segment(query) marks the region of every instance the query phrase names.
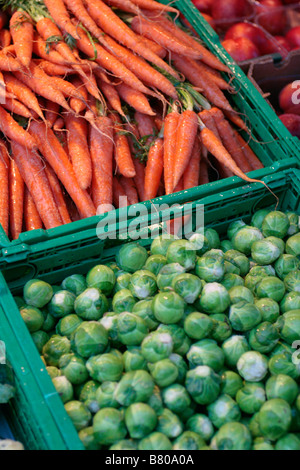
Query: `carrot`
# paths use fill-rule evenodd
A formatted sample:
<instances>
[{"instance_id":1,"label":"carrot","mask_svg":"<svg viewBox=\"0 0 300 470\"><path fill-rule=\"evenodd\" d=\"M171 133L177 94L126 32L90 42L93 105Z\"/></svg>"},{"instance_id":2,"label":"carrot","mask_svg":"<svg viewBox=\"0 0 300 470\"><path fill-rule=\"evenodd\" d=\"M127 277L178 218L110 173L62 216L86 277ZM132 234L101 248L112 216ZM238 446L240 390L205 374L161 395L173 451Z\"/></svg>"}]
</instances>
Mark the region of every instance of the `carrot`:
<instances>
[{"instance_id":1,"label":"carrot","mask_svg":"<svg viewBox=\"0 0 300 470\"><path fill-rule=\"evenodd\" d=\"M59 116L60 106L56 103L53 102L49 100L47 102L45 115L47 123L48 123L49 127L53 127L53 126L55 122Z\"/></svg>"},{"instance_id":2,"label":"carrot","mask_svg":"<svg viewBox=\"0 0 300 470\"><path fill-rule=\"evenodd\" d=\"M24 221L25 229L26 231L30 231L40 229L44 228L43 227L43 223L40 217L34 201L27 187L25 187L24 202Z\"/></svg>"},{"instance_id":3,"label":"carrot","mask_svg":"<svg viewBox=\"0 0 300 470\"><path fill-rule=\"evenodd\" d=\"M145 164L140 161L138 154L137 143L140 139L140 135L137 126L136 122L125 122L125 129L127 133L128 139L129 144L132 155L134 156L133 161L135 169L136 175L134 178L134 182L137 190L140 201L144 201L144 195L145 173Z\"/></svg>"},{"instance_id":4,"label":"carrot","mask_svg":"<svg viewBox=\"0 0 300 470\"><path fill-rule=\"evenodd\" d=\"M2 9L0 12L0 30L2 30L7 23L8 20L7 15Z\"/></svg>"},{"instance_id":5,"label":"carrot","mask_svg":"<svg viewBox=\"0 0 300 470\"><path fill-rule=\"evenodd\" d=\"M177 132L176 137L175 161L174 164L174 173L173 186L176 187L183 175L189 163L192 153L198 129L198 116L194 111L186 110L181 115L179 119Z\"/></svg>"},{"instance_id":6,"label":"carrot","mask_svg":"<svg viewBox=\"0 0 300 470\"><path fill-rule=\"evenodd\" d=\"M84 190L90 187L92 180L92 163L87 139L88 129L87 121L82 117L75 117L72 113L68 113L65 117L65 122L67 131L68 151L78 183L83 190Z\"/></svg>"},{"instance_id":7,"label":"carrot","mask_svg":"<svg viewBox=\"0 0 300 470\"><path fill-rule=\"evenodd\" d=\"M44 4L45 4L51 16L55 22L58 26L60 28L67 33L73 37L73 38L78 39L78 34L76 28L71 21L70 17L64 4L63 0L44 0Z\"/></svg>"},{"instance_id":8,"label":"carrot","mask_svg":"<svg viewBox=\"0 0 300 470\"><path fill-rule=\"evenodd\" d=\"M10 164L9 160L8 153L6 146L1 142L0 147L0 223L3 229L7 236L9 235L9 170Z\"/></svg>"},{"instance_id":9,"label":"carrot","mask_svg":"<svg viewBox=\"0 0 300 470\"><path fill-rule=\"evenodd\" d=\"M168 5L164 5L152 0L132 0L130 1L143 9L158 12L156 11L163 12L168 12L178 14L178 10Z\"/></svg>"},{"instance_id":10,"label":"carrot","mask_svg":"<svg viewBox=\"0 0 300 470\"><path fill-rule=\"evenodd\" d=\"M38 59L34 59L33 62L39 66L47 75L54 76L65 76L74 72L73 69L67 66L56 64L52 62L46 60Z\"/></svg>"},{"instance_id":11,"label":"carrot","mask_svg":"<svg viewBox=\"0 0 300 470\"><path fill-rule=\"evenodd\" d=\"M148 158L145 171L145 180L144 199L149 200L155 198L157 195L160 184L163 171L164 162L163 151L163 138L157 138L151 147L149 151Z\"/></svg>"},{"instance_id":12,"label":"carrot","mask_svg":"<svg viewBox=\"0 0 300 470\"><path fill-rule=\"evenodd\" d=\"M134 205L139 203L139 198L137 189L133 178L126 178L123 176L121 176L119 182L123 189L127 197L129 205Z\"/></svg>"},{"instance_id":13,"label":"carrot","mask_svg":"<svg viewBox=\"0 0 300 470\"><path fill-rule=\"evenodd\" d=\"M16 55L22 66L28 68L31 61L33 48L33 22L29 14L24 11L20 11L18 10L13 13L11 17L9 27L15 49Z\"/></svg>"},{"instance_id":14,"label":"carrot","mask_svg":"<svg viewBox=\"0 0 300 470\"><path fill-rule=\"evenodd\" d=\"M163 60L154 53L149 48L145 47L141 41L139 41L138 36L113 12L111 8L105 4L100 0L84 0L84 1L91 16L102 30L106 33L110 35L118 41L141 56L148 61L154 64L164 70L177 79L180 79L178 73Z\"/></svg>"},{"instance_id":15,"label":"carrot","mask_svg":"<svg viewBox=\"0 0 300 470\"><path fill-rule=\"evenodd\" d=\"M1 29L3 30L0 30L0 46L1 48L5 48L11 45L12 38L9 30L5 29Z\"/></svg>"},{"instance_id":16,"label":"carrot","mask_svg":"<svg viewBox=\"0 0 300 470\"><path fill-rule=\"evenodd\" d=\"M0 53L0 69L3 73L3 71L12 72L20 70L21 65L20 64L18 60L10 55L6 54L4 50L4 48Z\"/></svg>"},{"instance_id":17,"label":"carrot","mask_svg":"<svg viewBox=\"0 0 300 470\"><path fill-rule=\"evenodd\" d=\"M179 120L180 115L175 109L166 116L164 126L164 179L166 195L172 194L174 187L173 181L174 175L175 156L176 148L176 137Z\"/></svg>"},{"instance_id":18,"label":"carrot","mask_svg":"<svg viewBox=\"0 0 300 470\"><path fill-rule=\"evenodd\" d=\"M138 158L134 158L134 164L136 175L134 179L134 182L138 192L139 198L141 202L145 200L144 194L145 178L145 165Z\"/></svg>"},{"instance_id":19,"label":"carrot","mask_svg":"<svg viewBox=\"0 0 300 470\"><path fill-rule=\"evenodd\" d=\"M247 133L250 134L250 132L246 124L235 110L228 110L224 108L224 113L229 120L238 127L242 130L243 130Z\"/></svg>"},{"instance_id":20,"label":"carrot","mask_svg":"<svg viewBox=\"0 0 300 470\"><path fill-rule=\"evenodd\" d=\"M29 119L33 117L32 113L30 111L27 107L17 100L12 98L6 98L4 103L2 104L3 108L12 113L26 118Z\"/></svg>"},{"instance_id":21,"label":"carrot","mask_svg":"<svg viewBox=\"0 0 300 470\"><path fill-rule=\"evenodd\" d=\"M95 208L88 194L80 188L74 171L72 165L69 160L68 156L59 142L52 130L47 128L44 123L38 122L31 122L29 132L36 137L40 151L53 169L72 199L76 205L80 214L84 218L94 216L96 212Z\"/></svg>"},{"instance_id":22,"label":"carrot","mask_svg":"<svg viewBox=\"0 0 300 470\"><path fill-rule=\"evenodd\" d=\"M68 81L60 77L51 77L51 85L61 92L66 99L73 99L70 103L70 107L78 114L86 108L86 103L84 100L82 93L78 91L74 85Z\"/></svg>"},{"instance_id":23,"label":"carrot","mask_svg":"<svg viewBox=\"0 0 300 470\"><path fill-rule=\"evenodd\" d=\"M122 100L124 101L135 110L147 115L153 116L156 114L152 109L150 105L148 100L144 94L134 89L123 83L122 84L115 86Z\"/></svg>"},{"instance_id":24,"label":"carrot","mask_svg":"<svg viewBox=\"0 0 300 470\"><path fill-rule=\"evenodd\" d=\"M159 44L148 38L144 36L138 35L139 38L146 47L148 47L157 55L162 59L164 59L165 58L167 54L167 50Z\"/></svg>"},{"instance_id":25,"label":"carrot","mask_svg":"<svg viewBox=\"0 0 300 470\"><path fill-rule=\"evenodd\" d=\"M33 137L17 123L11 115L0 105L0 128L3 133L9 140L13 140L19 143L30 150L37 150L37 143L35 138Z\"/></svg>"},{"instance_id":26,"label":"carrot","mask_svg":"<svg viewBox=\"0 0 300 470\"><path fill-rule=\"evenodd\" d=\"M145 139L147 137L146 141L143 143L146 145L150 145L154 140L157 130L153 117L149 116L138 111L134 113L134 118L137 124L138 131L140 135L140 137Z\"/></svg>"},{"instance_id":27,"label":"carrot","mask_svg":"<svg viewBox=\"0 0 300 470\"><path fill-rule=\"evenodd\" d=\"M46 162L45 166L45 170L53 196L55 203L57 207L63 224L71 223L71 220L66 203L60 183L54 171L50 165Z\"/></svg>"},{"instance_id":28,"label":"carrot","mask_svg":"<svg viewBox=\"0 0 300 470\"><path fill-rule=\"evenodd\" d=\"M127 178L135 178L136 174L131 152L127 137L124 133L122 122L119 116L113 113L111 115L114 127L115 158L117 169L119 173Z\"/></svg>"},{"instance_id":29,"label":"carrot","mask_svg":"<svg viewBox=\"0 0 300 470\"><path fill-rule=\"evenodd\" d=\"M208 163L206 158L201 158L200 164L200 168L199 185L201 185L208 184L210 180L209 178Z\"/></svg>"},{"instance_id":30,"label":"carrot","mask_svg":"<svg viewBox=\"0 0 300 470\"><path fill-rule=\"evenodd\" d=\"M104 81L99 79L98 82L100 89L103 93L108 102L112 108L113 110L117 111L120 115L124 116L124 113L122 109L122 106L119 94L117 90L116 91L116 87Z\"/></svg>"},{"instance_id":31,"label":"carrot","mask_svg":"<svg viewBox=\"0 0 300 470\"><path fill-rule=\"evenodd\" d=\"M19 170L18 166L14 160L10 160L9 175L9 218L10 236L12 240L18 239L22 231L23 219L23 212L24 190L24 181Z\"/></svg>"},{"instance_id":32,"label":"carrot","mask_svg":"<svg viewBox=\"0 0 300 470\"><path fill-rule=\"evenodd\" d=\"M215 82L216 85L222 90L224 90L233 91L233 90L232 86L223 79L219 71L216 70L204 63L200 61L197 61L197 65L202 69L203 73L207 74L209 77L211 81Z\"/></svg>"},{"instance_id":33,"label":"carrot","mask_svg":"<svg viewBox=\"0 0 300 470\"><path fill-rule=\"evenodd\" d=\"M65 126L65 123L64 118L60 117L58 117L55 122L53 126L53 129L55 132L63 130Z\"/></svg>"},{"instance_id":34,"label":"carrot","mask_svg":"<svg viewBox=\"0 0 300 470\"><path fill-rule=\"evenodd\" d=\"M199 182L200 167L201 155L201 149L200 142L199 138L196 138L191 157L189 164L183 176L183 189L186 190L198 186Z\"/></svg>"},{"instance_id":35,"label":"carrot","mask_svg":"<svg viewBox=\"0 0 300 470\"><path fill-rule=\"evenodd\" d=\"M121 10L129 13L138 14L140 13L140 9L129 0L104 0L104 3L108 4L109 6L117 8Z\"/></svg>"},{"instance_id":36,"label":"carrot","mask_svg":"<svg viewBox=\"0 0 300 470\"><path fill-rule=\"evenodd\" d=\"M93 73L94 72L86 72L86 75L81 77L82 80L88 93L96 99L100 101L102 100L101 94L98 88L97 81Z\"/></svg>"},{"instance_id":37,"label":"carrot","mask_svg":"<svg viewBox=\"0 0 300 470\"><path fill-rule=\"evenodd\" d=\"M247 160L250 164L253 170L256 170L264 168L263 164L261 162L255 154L249 145L238 132L234 130L235 135L237 140L243 151Z\"/></svg>"},{"instance_id":38,"label":"carrot","mask_svg":"<svg viewBox=\"0 0 300 470\"><path fill-rule=\"evenodd\" d=\"M65 58L57 51L55 49L51 48L49 43L48 43L37 33L34 34L33 47L33 53L40 58L44 60L46 60L55 64L65 66L69 65Z\"/></svg>"},{"instance_id":39,"label":"carrot","mask_svg":"<svg viewBox=\"0 0 300 470\"><path fill-rule=\"evenodd\" d=\"M119 182L116 176L114 176L113 179L113 202L115 207L118 208L127 207L129 204L125 191Z\"/></svg>"}]
</instances>

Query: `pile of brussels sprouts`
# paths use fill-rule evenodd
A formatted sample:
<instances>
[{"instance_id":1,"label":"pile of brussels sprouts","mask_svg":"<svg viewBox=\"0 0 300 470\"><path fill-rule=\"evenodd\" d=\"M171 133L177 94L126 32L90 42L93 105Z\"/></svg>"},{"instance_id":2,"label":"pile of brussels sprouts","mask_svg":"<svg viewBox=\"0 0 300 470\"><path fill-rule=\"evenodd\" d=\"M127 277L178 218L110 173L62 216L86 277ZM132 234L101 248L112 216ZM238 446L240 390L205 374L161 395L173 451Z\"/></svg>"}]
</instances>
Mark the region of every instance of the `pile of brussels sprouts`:
<instances>
[{"instance_id":1,"label":"pile of brussels sprouts","mask_svg":"<svg viewBox=\"0 0 300 470\"><path fill-rule=\"evenodd\" d=\"M27 282L22 297L15 297L20 311L57 390L85 448L89 450L300 450L300 359L295 342L300 341L300 235L298 214L278 211L260 210L253 215L249 226L241 219L230 224L226 239L221 240L216 230L208 227L204 232L194 233L188 240L162 235L153 240L149 252L141 243L133 242L120 246L114 262L96 266L85 275L77 274L69 276L57 287L36 279Z\"/></svg>"}]
</instances>

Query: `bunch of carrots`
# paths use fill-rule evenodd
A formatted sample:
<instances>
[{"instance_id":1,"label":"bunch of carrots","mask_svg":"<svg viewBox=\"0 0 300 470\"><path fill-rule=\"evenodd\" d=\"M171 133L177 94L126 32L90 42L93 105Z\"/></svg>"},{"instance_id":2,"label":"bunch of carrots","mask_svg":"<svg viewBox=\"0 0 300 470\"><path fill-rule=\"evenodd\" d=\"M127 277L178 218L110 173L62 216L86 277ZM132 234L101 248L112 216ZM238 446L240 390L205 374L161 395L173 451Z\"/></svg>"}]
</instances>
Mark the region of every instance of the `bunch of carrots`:
<instances>
[{"instance_id":1,"label":"bunch of carrots","mask_svg":"<svg viewBox=\"0 0 300 470\"><path fill-rule=\"evenodd\" d=\"M244 122L226 99L226 93L234 91L224 77L230 70L200 43L199 39L174 23L180 14L175 8L150 0L0 0L0 130L2 134L0 145L0 224L11 240L17 239L21 232L42 228L49 229L111 210L112 206L122 207L210 182L210 168L216 169L221 178L235 175L249 182L254 181L245 174L263 166L241 135L240 130L250 133Z\"/></svg>"}]
</instances>

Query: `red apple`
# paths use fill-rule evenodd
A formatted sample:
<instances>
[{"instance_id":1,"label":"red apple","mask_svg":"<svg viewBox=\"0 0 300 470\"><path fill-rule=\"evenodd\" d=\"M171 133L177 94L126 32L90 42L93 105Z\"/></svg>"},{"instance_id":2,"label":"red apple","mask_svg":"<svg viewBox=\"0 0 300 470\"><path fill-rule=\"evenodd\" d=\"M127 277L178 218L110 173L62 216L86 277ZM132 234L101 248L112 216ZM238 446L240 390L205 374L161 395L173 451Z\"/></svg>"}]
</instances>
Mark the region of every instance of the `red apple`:
<instances>
[{"instance_id":1,"label":"red apple","mask_svg":"<svg viewBox=\"0 0 300 470\"><path fill-rule=\"evenodd\" d=\"M234 40L230 39L224 40L222 44L223 46L236 62L240 62L250 60L256 58L260 56L259 50L252 41L247 38L238 38Z\"/></svg>"},{"instance_id":2,"label":"red apple","mask_svg":"<svg viewBox=\"0 0 300 470\"><path fill-rule=\"evenodd\" d=\"M257 5L256 10L258 17L258 21L261 26L272 35L281 35L285 29L287 25L287 16L282 4L281 0L261 0L259 5Z\"/></svg>"},{"instance_id":3,"label":"red apple","mask_svg":"<svg viewBox=\"0 0 300 470\"><path fill-rule=\"evenodd\" d=\"M298 0L282 0L285 5L293 5L299 3L300 3L300 1Z\"/></svg>"},{"instance_id":4,"label":"red apple","mask_svg":"<svg viewBox=\"0 0 300 470\"><path fill-rule=\"evenodd\" d=\"M192 0L192 2L195 6L200 12L207 13L209 14L211 11L212 6L214 2L214 0Z\"/></svg>"},{"instance_id":5,"label":"red apple","mask_svg":"<svg viewBox=\"0 0 300 470\"><path fill-rule=\"evenodd\" d=\"M249 13L249 3L245 0L219 0L214 2L211 10L213 19L217 22L220 28L227 28L233 25L239 19L246 17Z\"/></svg>"},{"instance_id":6,"label":"red apple","mask_svg":"<svg viewBox=\"0 0 300 470\"><path fill-rule=\"evenodd\" d=\"M292 50L292 46L289 41L288 41L286 37L282 36L275 36L276 41L278 42L280 46L288 51L288 52Z\"/></svg>"},{"instance_id":7,"label":"red apple","mask_svg":"<svg viewBox=\"0 0 300 470\"><path fill-rule=\"evenodd\" d=\"M300 104L300 80L289 83L281 91L279 95L279 105L282 111L285 112L293 113L293 108L298 109Z\"/></svg>"},{"instance_id":8,"label":"red apple","mask_svg":"<svg viewBox=\"0 0 300 470\"><path fill-rule=\"evenodd\" d=\"M297 26L293 28L286 34L286 38L293 48L300 48L300 26Z\"/></svg>"},{"instance_id":9,"label":"red apple","mask_svg":"<svg viewBox=\"0 0 300 470\"><path fill-rule=\"evenodd\" d=\"M283 123L285 125L292 135L298 137L300 140L300 116L292 114L284 114L280 116L279 117Z\"/></svg>"},{"instance_id":10,"label":"red apple","mask_svg":"<svg viewBox=\"0 0 300 470\"><path fill-rule=\"evenodd\" d=\"M260 27L250 23L241 22L234 25L227 31L225 36L225 40L230 39L237 39L243 37L248 39L253 42L260 51L262 50L268 41L268 39L266 35Z\"/></svg>"}]
</instances>

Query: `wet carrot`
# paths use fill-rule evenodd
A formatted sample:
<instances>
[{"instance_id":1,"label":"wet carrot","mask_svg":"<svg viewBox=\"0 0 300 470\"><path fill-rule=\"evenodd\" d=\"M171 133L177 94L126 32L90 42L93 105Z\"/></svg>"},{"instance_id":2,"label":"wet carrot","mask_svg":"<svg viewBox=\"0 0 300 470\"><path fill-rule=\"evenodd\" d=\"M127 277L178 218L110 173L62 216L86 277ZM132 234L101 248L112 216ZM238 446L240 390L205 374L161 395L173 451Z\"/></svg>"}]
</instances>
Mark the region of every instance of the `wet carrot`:
<instances>
[{"instance_id":1,"label":"wet carrot","mask_svg":"<svg viewBox=\"0 0 300 470\"><path fill-rule=\"evenodd\" d=\"M23 212L24 190L24 181L22 177L18 167L15 161L12 159L10 160L9 175L9 220L10 236L12 240L16 240L22 232L23 220Z\"/></svg>"}]
</instances>

